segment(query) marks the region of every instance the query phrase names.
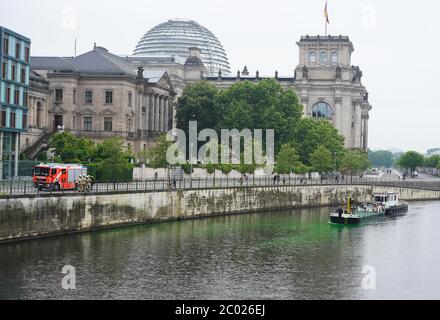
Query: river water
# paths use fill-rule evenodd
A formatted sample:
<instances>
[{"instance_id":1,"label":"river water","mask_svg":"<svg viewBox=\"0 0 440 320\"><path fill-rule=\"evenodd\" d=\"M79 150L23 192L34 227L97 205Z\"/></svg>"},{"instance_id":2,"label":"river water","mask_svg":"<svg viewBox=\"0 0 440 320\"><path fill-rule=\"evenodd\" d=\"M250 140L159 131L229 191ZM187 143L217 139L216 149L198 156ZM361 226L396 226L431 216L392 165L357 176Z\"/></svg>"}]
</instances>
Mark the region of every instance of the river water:
<instances>
[{"instance_id":1,"label":"river water","mask_svg":"<svg viewBox=\"0 0 440 320\"><path fill-rule=\"evenodd\" d=\"M0 298L5 299L380 299L440 299L440 202L415 202L410 205L410 212L407 216L359 227L341 227L328 224L328 208L311 209L224 217L140 226L38 240L0 246ZM62 290L62 268L66 265L74 266L76 275L76 290Z\"/></svg>"}]
</instances>

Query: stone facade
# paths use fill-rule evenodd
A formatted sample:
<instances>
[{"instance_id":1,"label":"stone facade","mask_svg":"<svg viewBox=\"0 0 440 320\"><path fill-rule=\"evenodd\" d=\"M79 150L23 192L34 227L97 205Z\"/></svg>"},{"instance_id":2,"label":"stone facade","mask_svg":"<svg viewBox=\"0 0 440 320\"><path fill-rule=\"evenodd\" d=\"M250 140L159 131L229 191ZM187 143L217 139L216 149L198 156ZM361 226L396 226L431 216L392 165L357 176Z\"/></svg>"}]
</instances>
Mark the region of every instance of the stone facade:
<instances>
[{"instance_id":1,"label":"stone facade","mask_svg":"<svg viewBox=\"0 0 440 320\"><path fill-rule=\"evenodd\" d=\"M292 89L297 93L304 108L304 116L326 119L332 123L345 138L346 148L368 150L368 131L369 113L372 108L368 100L368 93L361 82L362 73L358 67L351 65L351 55L354 50L353 45L348 37L339 36L315 37L304 36L298 43L299 49L299 62L293 77L280 77L276 71L274 78L286 89ZM206 77L205 79L220 88L226 88L240 81L251 81L256 82L269 77L260 77L258 70L255 76L249 76L246 66L242 72L239 71L235 77L225 77L220 74L216 77Z\"/></svg>"},{"instance_id":2,"label":"stone facade","mask_svg":"<svg viewBox=\"0 0 440 320\"><path fill-rule=\"evenodd\" d=\"M149 148L159 134L167 132L173 127L174 103L175 94L173 85L166 71L158 72L146 72L141 68L137 69L120 58L109 53L105 48L95 47L93 51L72 59L56 58L33 58L32 69L45 77L48 82L49 97L48 108L44 115L46 129L51 132L62 130L68 130L77 136L90 138L96 142L115 136L123 138L127 147L136 152ZM31 110L33 120L37 118L38 107Z\"/></svg>"},{"instance_id":3,"label":"stone facade","mask_svg":"<svg viewBox=\"0 0 440 320\"><path fill-rule=\"evenodd\" d=\"M272 77L262 77L257 70L256 75L250 75L247 67L233 76L219 74L215 76L208 76L202 65L192 64L188 69L188 63L183 63L173 58L166 60L164 56L158 65L157 58L132 56L126 58L129 62L147 69L155 70L159 67L167 70L176 87L177 95L181 94L185 86L191 83L204 80L209 82L221 89L225 89L240 81L249 81L256 82L266 79L275 79L286 89L292 89L297 93L304 108L305 116L328 119L334 125L345 138L346 148L368 150L368 132L369 114L371 106L368 100L368 93L362 83L362 73L359 67L351 66L351 56L354 50L352 42L345 36L333 36L319 37L303 36L297 44L299 48L299 61L293 76L281 77L276 71ZM191 61L201 54L192 47L188 61Z\"/></svg>"},{"instance_id":4,"label":"stone facade","mask_svg":"<svg viewBox=\"0 0 440 320\"><path fill-rule=\"evenodd\" d=\"M42 129L52 131L61 126L79 136L87 137L97 141L113 136L123 137L128 147L133 147L136 152L149 148L158 134L166 132L175 126L175 120L177 99L188 84L200 81L208 81L222 90L240 81L256 82L266 79L276 79L284 89L292 89L297 93L304 108L304 116L326 119L332 123L345 138L346 148L368 150L368 126L371 107L368 98L368 93L362 83L362 73L359 67L351 66L351 56L354 50L352 42L345 36L333 36L319 37L303 36L298 43L299 51L299 61L294 75L286 77L279 76L278 71L271 77L262 77L257 70L256 75L249 75L248 67L234 76L218 74L210 77L201 59L201 51L197 48L189 48L189 58L185 61L177 56L148 56L138 55L119 57L111 54L106 49L95 46L94 50L75 58L32 58L31 63L33 70L44 76L49 84L49 100L46 107L42 107L45 114ZM38 106L34 107L31 102L30 117L33 128L30 134L35 131ZM41 96L42 92L34 89L37 104L47 101ZM111 94L111 104L107 100ZM32 143L33 138L25 141Z\"/></svg>"},{"instance_id":5,"label":"stone facade","mask_svg":"<svg viewBox=\"0 0 440 320\"><path fill-rule=\"evenodd\" d=\"M22 134L20 142L20 150L26 150L36 143L43 137L50 132L51 128L49 114L49 107L50 97L49 82L35 72L31 72L30 77L30 84L28 106L28 131Z\"/></svg>"}]
</instances>

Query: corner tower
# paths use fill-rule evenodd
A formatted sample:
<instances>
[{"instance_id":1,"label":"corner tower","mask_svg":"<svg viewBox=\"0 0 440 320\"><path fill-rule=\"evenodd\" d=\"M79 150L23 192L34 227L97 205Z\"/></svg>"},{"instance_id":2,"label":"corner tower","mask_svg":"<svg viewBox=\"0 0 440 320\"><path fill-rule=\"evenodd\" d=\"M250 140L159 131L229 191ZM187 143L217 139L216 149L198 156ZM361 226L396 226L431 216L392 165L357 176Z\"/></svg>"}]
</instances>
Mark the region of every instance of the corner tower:
<instances>
[{"instance_id":1,"label":"corner tower","mask_svg":"<svg viewBox=\"0 0 440 320\"><path fill-rule=\"evenodd\" d=\"M295 88L302 102L306 116L325 119L332 122L339 131L345 138L346 148L368 150L368 124L371 107L367 91L361 82L363 74L359 67L351 65L351 56L354 51L354 47L348 36L303 36L297 44L299 48L299 63L295 72Z\"/></svg>"}]
</instances>

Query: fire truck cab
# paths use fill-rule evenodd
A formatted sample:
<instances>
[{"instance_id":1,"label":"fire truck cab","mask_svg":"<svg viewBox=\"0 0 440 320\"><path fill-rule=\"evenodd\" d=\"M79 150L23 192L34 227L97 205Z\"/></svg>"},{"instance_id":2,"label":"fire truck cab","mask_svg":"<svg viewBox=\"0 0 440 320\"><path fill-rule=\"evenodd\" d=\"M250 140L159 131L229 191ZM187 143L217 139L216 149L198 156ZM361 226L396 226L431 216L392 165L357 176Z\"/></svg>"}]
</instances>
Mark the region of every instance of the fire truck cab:
<instances>
[{"instance_id":1,"label":"fire truck cab","mask_svg":"<svg viewBox=\"0 0 440 320\"><path fill-rule=\"evenodd\" d=\"M83 175L87 175L87 168L81 165L57 164L41 164L34 167L33 178L34 187L40 190L44 189L57 191L62 190L72 190L78 187L77 183L79 176Z\"/></svg>"}]
</instances>

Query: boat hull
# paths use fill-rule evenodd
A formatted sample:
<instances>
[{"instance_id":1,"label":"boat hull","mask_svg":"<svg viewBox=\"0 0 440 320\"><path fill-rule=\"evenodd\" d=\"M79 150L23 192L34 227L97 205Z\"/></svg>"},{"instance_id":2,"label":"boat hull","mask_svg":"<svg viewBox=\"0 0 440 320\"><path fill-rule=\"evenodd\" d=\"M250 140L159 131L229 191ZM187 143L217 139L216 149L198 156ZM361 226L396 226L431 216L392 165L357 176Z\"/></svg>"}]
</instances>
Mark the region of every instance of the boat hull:
<instances>
[{"instance_id":1,"label":"boat hull","mask_svg":"<svg viewBox=\"0 0 440 320\"><path fill-rule=\"evenodd\" d=\"M375 215L372 215L364 217L353 217L335 216L331 216L330 221L332 224L349 225L358 225L370 222L379 220L384 218L384 214L379 214Z\"/></svg>"},{"instance_id":2,"label":"boat hull","mask_svg":"<svg viewBox=\"0 0 440 320\"><path fill-rule=\"evenodd\" d=\"M407 214L408 212L408 206L407 204L403 204L401 205L400 205L389 208L386 209L385 215L389 217L402 216Z\"/></svg>"}]
</instances>

